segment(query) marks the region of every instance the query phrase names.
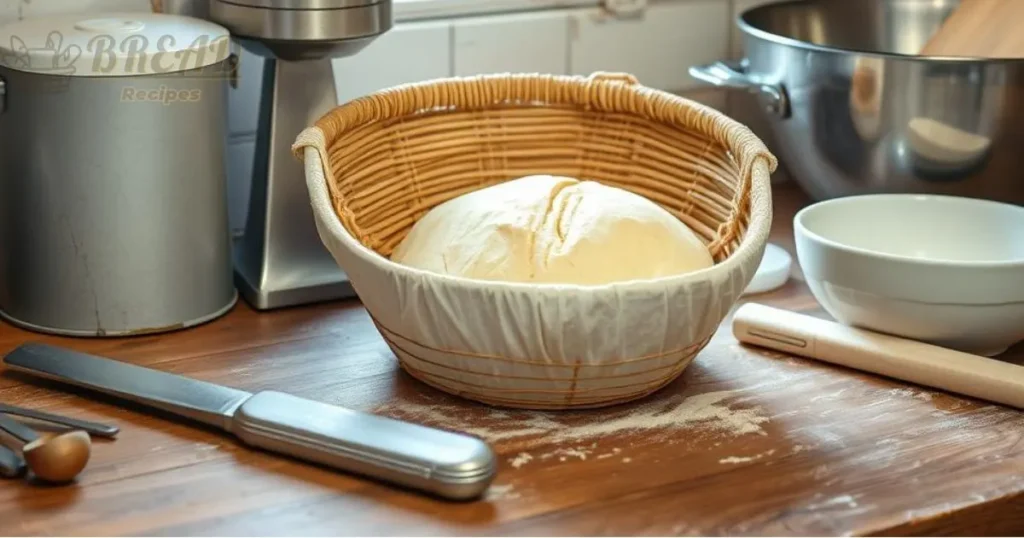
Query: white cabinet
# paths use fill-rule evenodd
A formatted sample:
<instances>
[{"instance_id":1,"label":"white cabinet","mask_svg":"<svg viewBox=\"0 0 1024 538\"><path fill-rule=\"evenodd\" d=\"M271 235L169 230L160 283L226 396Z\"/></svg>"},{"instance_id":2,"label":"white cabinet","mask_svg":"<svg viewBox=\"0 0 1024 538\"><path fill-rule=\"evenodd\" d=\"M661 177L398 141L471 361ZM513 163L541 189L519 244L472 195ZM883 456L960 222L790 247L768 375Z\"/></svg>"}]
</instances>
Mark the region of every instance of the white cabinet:
<instances>
[{"instance_id":1,"label":"white cabinet","mask_svg":"<svg viewBox=\"0 0 1024 538\"><path fill-rule=\"evenodd\" d=\"M454 21L453 55L454 61L454 75L459 76L469 76L486 73L527 73L568 74L568 14L563 10L525 14L471 18Z\"/></svg>"},{"instance_id":2,"label":"white cabinet","mask_svg":"<svg viewBox=\"0 0 1024 538\"><path fill-rule=\"evenodd\" d=\"M150 11L150 0L1 0L0 5L0 23L4 23L21 18L28 18L67 13L88 13L118 11Z\"/></svg>"},{"instance_id":3,"label":"white cabinet","mask_svg":"<svg viewBox=\"0 0 1024 538\"><path fill-rule=\"evenodd\" d=\"M669 91L682 91L696 86L688 73L689 66L728 58L729 49L728 32L723 31L730 15L729 2L724 0L685 0L677 2L653 4L635 18L618 18L600 9L574 10L570 15L570 66L573 74L587 75L596 71L628 72L636 76L642 84Z\"/></svg>"},{"instance_id":4,"label":"white cabinet","mask_svg":"<svg viewBox=\"0 0 1024 538\"><path fill-rule=\"evenodd\" d=\"M350 57L333 60L339 102L344 102L390 86L451 75L450 24L445 22L403 24L375 40L362 51ZM254 146L253 137L256 128L261 74L263 70L263 59L242 51L240 58L240 86L231 92L229 103L229 121L233 137L228 148L228 181L230 222L232 229L238 232L244 227L250 190Z\"/></svg>"},{"instance_id":5,"label":"white cabinet","mask_svg":"<svg viewBox=\"0 0 1024 538\"><path fill-rule=\"evenodd\" d=\"M373 41L363 50L352 56L333 60L339 102L344 102L389 86L451 75L450 24L445 22L402 24ZM256 131L261 77L263 72L263 59L242 49L239 53L239 85L229 93L229 126L233 136L248 136Z\"/></svg>"},{"instance_id":6,"label":"white cabinet","mask_svg":"<svg viewBox=\"0 0 1024 538\"><path fill-rule=\"evenodd\" d=\"M333 60L339 104L390 86L450 76L452 71L451 60L451 22L434 22L398 24L390 31L377 38L364 49L352 56Z\"/></svg>"},{"instance_id":7,"label":"white cabinet","mask_svg":"<svg viewBox=\"0 0 1024 538\"><path fill-rule=\"evenodd\" d=\"M554 9L558 8L565 9L576 7L597 7L605 0L394 0L393 9L395 20L401 22L417 20L437 19L500 14Z\"/></svg>"}]
</instances>

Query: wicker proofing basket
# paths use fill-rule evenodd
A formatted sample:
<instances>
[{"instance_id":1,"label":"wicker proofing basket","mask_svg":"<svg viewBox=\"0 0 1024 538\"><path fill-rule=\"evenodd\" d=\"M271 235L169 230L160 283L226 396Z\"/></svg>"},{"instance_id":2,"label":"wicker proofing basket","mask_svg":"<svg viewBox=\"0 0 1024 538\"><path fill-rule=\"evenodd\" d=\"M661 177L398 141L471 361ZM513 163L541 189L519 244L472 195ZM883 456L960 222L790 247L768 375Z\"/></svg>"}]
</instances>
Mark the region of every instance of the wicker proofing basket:
<instances>
[{"instance_id":1,"label":"wicker proofing basket","mask_svg":"<svg viewBox=\"0 0 1024 538\"><path fill-rule=\"evenodd\" d=\"M707 106L642 86L629 75L596 74L588 78L538 75L495 75L437 80L395 87L338 106L299 136L293 150L304 161L307 184L320 237L349 278L377 327L408 374L439 389L485 403L510 407L544 409L596 407L638 399L674 380L706 344L754 274L761 258L771 223L770 177L777 160L748 129ZM478 281L427 272L390 262L390 253L427 210L458 195L530 174L553 174L600 181L643 195L673 212L707 242L717 264L706 270L674 277L597 286L543 285Z\"/></svg>"}]
</instances>

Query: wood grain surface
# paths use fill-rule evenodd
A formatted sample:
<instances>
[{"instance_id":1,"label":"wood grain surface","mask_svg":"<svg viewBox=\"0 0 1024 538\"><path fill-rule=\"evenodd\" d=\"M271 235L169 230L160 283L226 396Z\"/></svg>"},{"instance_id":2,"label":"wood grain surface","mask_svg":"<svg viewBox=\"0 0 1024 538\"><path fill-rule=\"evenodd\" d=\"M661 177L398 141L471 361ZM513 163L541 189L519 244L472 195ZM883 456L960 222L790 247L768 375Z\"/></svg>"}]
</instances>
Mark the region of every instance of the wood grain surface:
<instances>
[{"instance_id":1,"label":"wood grain surface","mask_svg":"<svg viewBox=\"0 0 1024 538\"><path fill-rule=\"evenodd\" d=\"M105 340L47 338L0 325L0 354L30 340L49 342L248 390L275 389L350 407L477 433L493 442L502 464L488 497L472 503L448 503L245 448L226 435L111 400L73 393L7 371L0 375L0 401L120 425L123 431L115 442L95 441L92 463L74 486L47 487L22 481L0 481L0 535L744 535L1008 535L1024 533L1024 413L823 364L738 346L726 324L678 381L644 401L598 411L562 413L518 413L488 408L446 396L405 376L357 302L342 302L259 314L241 304L227 317L199 328L167 335ZM792 251L791 217L806 200L793 186L776 186L776 222L773 241ZM784 289L754 299L760 302L823 316L796 272ZM1015 349L1006 357L1021 363L1024 350Z\"/></svg>"},{"instance_id":2,"label":"wood grain surface","mask_svg":"<svg viewBox=\"0 0 1024 538\"><path fill-rule=\"evenodd\" d=\"M1017 0L962 0L946 19L938 30L920 50L919 55L936 56L1011 59L1024 58L1024 34L1020 30L1019 24L1024 18L1024 3Z\"/></svg>"}]
</instances>

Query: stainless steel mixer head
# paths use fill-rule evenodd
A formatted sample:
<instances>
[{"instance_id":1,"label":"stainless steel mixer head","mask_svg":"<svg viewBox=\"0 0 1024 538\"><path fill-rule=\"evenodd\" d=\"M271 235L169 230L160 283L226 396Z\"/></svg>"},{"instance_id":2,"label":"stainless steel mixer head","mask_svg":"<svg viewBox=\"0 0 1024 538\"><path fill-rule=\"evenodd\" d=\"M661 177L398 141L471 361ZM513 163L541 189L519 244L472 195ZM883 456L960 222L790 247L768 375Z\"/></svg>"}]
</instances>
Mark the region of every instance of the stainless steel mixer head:
<instances>
[{"instance_id":1,"label":"stainless steel mixer head","mask_svg":"<svg viewBox=\"0 0 1024 538\"><path fill-rule=\"evenodd\" d=\"M392 0L211 0L209 4L209 19L227 28L244 48L257 55L289 61L297 61L350 56L360 51L376 38L392 28Z\"/></svg>"},{"instance_id":2,"label":"stainless steel mixer head","mask_svg":"<svg viewBox=\"0 0 1024 538\"><path fill-rule=\"evenodd\" d=\"M173 15L195 17L195 18L208 19L209 15L209 0L150 0L151 7L153 12L163 13Z\"/></svg>"}]
</instances>

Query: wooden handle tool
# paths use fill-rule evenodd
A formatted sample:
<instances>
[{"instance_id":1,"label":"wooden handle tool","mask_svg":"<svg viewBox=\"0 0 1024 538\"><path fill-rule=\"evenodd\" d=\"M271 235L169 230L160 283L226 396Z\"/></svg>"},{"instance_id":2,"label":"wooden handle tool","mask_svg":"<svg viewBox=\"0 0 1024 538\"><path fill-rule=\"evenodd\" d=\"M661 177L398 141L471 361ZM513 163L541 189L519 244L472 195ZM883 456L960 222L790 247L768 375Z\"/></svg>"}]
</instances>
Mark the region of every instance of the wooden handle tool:
<instances>
[{"instance_id":1,"label":"wooden handle tool","mask_svg":"<svg viewBox=\"0 0 1024 538\"><path fill-rule=\"evenodd\" d=\"M851 327L830 321L754 303L745 303L734 313L733 334L740 342L834 364L1018 408L1024 410L1024 366L952 350L920 342Z\"/></svg>"},{"instance_id":2,"label":"wooden handle tool","mask_svg":"<svg viewBox=\"0 0 1024 538\"><path fill-rule=\"evenodd\" d=\"M962 0L960 4L919 52L921 56L967 57L994 59L1017 59L1024 58L1024 0Z\"/></svg>"}]
</instances>

